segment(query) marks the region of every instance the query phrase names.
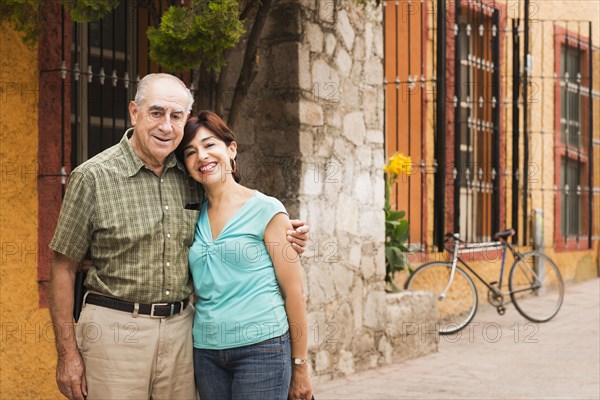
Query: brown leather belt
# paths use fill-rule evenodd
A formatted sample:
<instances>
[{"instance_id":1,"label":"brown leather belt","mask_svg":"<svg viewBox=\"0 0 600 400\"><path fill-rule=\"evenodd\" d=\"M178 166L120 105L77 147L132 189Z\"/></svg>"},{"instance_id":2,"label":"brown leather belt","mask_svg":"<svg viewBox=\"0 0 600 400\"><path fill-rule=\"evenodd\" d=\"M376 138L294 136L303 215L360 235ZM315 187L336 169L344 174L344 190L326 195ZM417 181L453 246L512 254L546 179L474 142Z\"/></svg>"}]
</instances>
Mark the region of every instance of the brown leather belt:
<instances>
[{"instance_id":1,"label":"brown leather belt","mask_svg":"<svg viewBox=\"0 0 600 400\"><path fill-rule=\"evenodd\" d=\"M158 318L169 317L180 313L189 305L189 299L171 303L155 303L153 304L137 303L127 301L104 296L93 293L89 293L84 302L91 304L113 309L121 311L134 313L137 305L137 313L143 315L147 315Z\"/></svg>"}]
</instances>

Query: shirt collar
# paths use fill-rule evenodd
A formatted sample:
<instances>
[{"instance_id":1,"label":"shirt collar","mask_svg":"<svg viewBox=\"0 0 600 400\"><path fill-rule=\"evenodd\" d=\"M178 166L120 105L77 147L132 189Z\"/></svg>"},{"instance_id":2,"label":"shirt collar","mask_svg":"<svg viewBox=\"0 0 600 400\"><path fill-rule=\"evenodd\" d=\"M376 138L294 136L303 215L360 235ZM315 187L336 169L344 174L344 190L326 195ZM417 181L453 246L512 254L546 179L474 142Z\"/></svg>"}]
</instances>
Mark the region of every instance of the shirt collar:
<instances>
[{"instance_id":1,"label":"shirt collar","mask_svg":"<svg viewBox=\"0 0 600 400\"><path fill-rule=\"evenodd\" d=\"M130 143L130 139L134 132L134 128L129 128L125 133L119 144L126 157L127 163L127 173L129 177L131 177L137 174L141 168L145 167L144 162L138 157ZM172 152L167 158L165 164L166 170L176 166L180 171L186 172L185 168Z\"/></svg>"}]
</instances>

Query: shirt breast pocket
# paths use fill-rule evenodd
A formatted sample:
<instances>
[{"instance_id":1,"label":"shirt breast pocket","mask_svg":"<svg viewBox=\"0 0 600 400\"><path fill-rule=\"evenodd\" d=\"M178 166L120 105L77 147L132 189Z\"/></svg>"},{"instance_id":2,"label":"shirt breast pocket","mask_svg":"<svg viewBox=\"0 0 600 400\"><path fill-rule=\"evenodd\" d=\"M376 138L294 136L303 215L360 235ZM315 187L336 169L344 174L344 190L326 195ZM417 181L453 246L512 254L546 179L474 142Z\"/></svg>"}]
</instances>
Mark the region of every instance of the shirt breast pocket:
<instances>
[{"instance_id":1,"label":"shirt breast pocket","mask_svg":"<svg viewBox=\"0 0 600 400\"><path fill-rule=\"evenodd\" d=\"M189 247L192 243L194 238L195 227L200 213L199 210L195 210L183 209L181 219L181 228L180 232L181 234L181 238L184 244Z\"/></svg>"}]
</instances>

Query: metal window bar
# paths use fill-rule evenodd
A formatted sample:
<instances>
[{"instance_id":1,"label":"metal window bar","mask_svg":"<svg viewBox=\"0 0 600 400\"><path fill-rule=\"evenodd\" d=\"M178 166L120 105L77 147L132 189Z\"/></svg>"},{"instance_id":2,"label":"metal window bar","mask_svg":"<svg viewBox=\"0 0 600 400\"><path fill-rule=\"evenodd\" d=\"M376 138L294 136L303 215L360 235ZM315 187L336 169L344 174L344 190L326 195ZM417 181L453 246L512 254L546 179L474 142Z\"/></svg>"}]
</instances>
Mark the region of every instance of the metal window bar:
<instances>
[{"instance_id":1,"label":"metal window bar","mask_svg":"<svg viewBox=\"0 0 600 400\"><path fill-rule=\"evenodd\" d=\"M593 57L594 59L593 48L592 23L590 20L588 24L589 52L588 61L588 85L589 89L588 106L588 123L589 145L588 149L589 157L588 187L591 189L593 187L594 179L594 170L593 166L594 162L593 143L593 98L592 94L593 88ZM593 216L594 212L593 205L593 196L589 192L588 197L588 248L592 249L593 223Z\"/></svg>"},{"instance_id":2,"label":"metal window bar","mask_svg":"<svg viewBox=\"0 0 600 400\"><path fill-rule=\"evenodd\" d=\"M434 128L435 148L435 152L434 156L436 168L434 195L434 243L438 251L444 251L445 218L446 182L446 142L445 138L446 134L446 100L447 96L446 73L446 33L447 29L445 13L439 10L446 10L446 0L438 0L438 11L436 18L436 32L435 41L436 57L431 57L435 59L436 82L435 93L436 98L434 114L436 118Z\"/></svg>"}]
</instances>

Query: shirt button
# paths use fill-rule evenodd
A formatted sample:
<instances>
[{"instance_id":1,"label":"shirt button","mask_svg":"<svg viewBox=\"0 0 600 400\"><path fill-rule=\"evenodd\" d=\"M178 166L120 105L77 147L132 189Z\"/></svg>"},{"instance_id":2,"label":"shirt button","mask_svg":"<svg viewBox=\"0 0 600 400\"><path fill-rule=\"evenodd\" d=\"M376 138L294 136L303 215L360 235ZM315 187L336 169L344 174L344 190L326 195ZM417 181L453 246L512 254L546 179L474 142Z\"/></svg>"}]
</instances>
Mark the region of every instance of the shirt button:
<instances>
[{"instance_id":1,"label":"shirt button","mask_svg":"<svg viewBox=\"0 0 600 400\"><path fill-rule=\"evenodd\" d=\"M165 208L167 211L169 207L167 206L165 206Z\"/></svg>"},{"instance_id":2,"label":"shirt button","mask_svg":"<svg viewBox=\"0 0 600 400\"><path fill-rule=\"evenodd\" d=\"M162 183L165 181L162 179L159 181Z\"/></svg>"},{"instance_id":3,"label":"shirt button","mask_svg":"<svg viewBox=\"0 0 600 400\"><path fill-rule=\"evenodd\" d=\"M168 263L167 261L166 266L169 267L170 265L169 261Z\"/></svg>"},{"instance_id":4,"label":"shirt button","mask_svg":"<svg viewBox=\"0 0 600 400\"><path fill-rule=\"evenodd\" d=\"M167 235L167 238L170 238L171 236L169 232Z\"/></svg>"},{"instance_id":5,"label":"shirt button","mask_svg":"<svg viewBox=\"0 0 600 400\"><path fill-rule=\"evenodd\" d=\"M171 294L170 293L170 291L168 290L164 293L167 295Z\"/></svg>"}]
</instances>

